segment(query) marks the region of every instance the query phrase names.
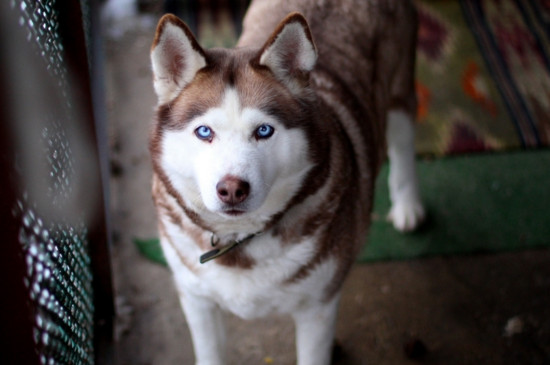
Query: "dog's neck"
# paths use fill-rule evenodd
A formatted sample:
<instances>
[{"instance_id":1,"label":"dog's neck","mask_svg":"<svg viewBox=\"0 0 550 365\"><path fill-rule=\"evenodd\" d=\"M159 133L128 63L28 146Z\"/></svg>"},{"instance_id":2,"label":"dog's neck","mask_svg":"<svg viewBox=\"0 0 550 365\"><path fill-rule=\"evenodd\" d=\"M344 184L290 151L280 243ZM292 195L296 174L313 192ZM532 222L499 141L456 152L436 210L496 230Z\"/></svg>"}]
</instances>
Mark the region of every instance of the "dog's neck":
<instances>
[{"instance_id":1,"label":"dog's neck","mask_svg":"<svg viewBox=\"0 0 550 365\"><path fill-rule=\"evenodd\" d=\"M229 242L224 245L220 245L220 239L213 232L211 238L211 244L214 249L203 254L200 258L200 263L203 264L209 261L217 258L221 256L240 245L249 241L256 236L260 235L262 232L254 233L248 235L243 238L230 240ZM219 245L221 247L215 247Z\"/></svg>"}]
</instances>

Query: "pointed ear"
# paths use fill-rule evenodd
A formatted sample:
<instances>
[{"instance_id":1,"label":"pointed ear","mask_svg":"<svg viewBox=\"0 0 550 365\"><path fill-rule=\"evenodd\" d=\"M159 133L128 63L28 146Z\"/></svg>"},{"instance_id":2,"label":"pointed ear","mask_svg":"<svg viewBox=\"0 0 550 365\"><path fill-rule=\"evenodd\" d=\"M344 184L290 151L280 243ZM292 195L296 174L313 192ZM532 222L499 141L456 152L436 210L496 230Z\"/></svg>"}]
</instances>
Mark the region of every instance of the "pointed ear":
<instances>
[{"instance_id":1,"label":"pointed ear","mask_svg":"<svg viewBox=\"0 0 550 365\"><path fill-rule=\"evenodd\" d=\"M176 97L180 92L194 77L199 70L206 66L206 56L204 50L200 46L187 26L180 19L173 15L167 14L161 18L158 24L155 37L151 51L151 59L154 78L154 88L160 103L164 103L170 101Z\"/></svg>"},{"instance_id":2,"label":"pointed ear","mask_svg":"<svg viewBox=\"0 0 550 365\"><path fill-rule=\"evenodd\" d=\"M309 77L309 72L313 70L317 59L317 53L307 21L300 13L291 13L281 22L272 34L261 50L259 56L259 64L267 67L274 73L275 77L287 85L293 92L297 92L302 88Z\"/></svg>"}]
</instances>

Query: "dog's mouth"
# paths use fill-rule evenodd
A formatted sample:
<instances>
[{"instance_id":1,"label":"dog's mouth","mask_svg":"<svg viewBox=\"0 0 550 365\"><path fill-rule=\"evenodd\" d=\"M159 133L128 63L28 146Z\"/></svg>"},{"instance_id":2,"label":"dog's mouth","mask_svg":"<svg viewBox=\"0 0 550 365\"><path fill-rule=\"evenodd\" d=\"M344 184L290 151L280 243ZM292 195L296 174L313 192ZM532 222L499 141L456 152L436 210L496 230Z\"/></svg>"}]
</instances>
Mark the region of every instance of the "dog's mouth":
<instances>
[{"instance_id":1,"label":"dog's mouth","mask_svg":"<svg viewBox=\"0 0 550 365\"><path fill-rule=\"evenodd\" d=\"M230 208L223 209L223 211L222 212L227 215L236 217L242 215L247 212L246 211L241 209L237 209L232 207Z\"/></svg>"}]
</instances>

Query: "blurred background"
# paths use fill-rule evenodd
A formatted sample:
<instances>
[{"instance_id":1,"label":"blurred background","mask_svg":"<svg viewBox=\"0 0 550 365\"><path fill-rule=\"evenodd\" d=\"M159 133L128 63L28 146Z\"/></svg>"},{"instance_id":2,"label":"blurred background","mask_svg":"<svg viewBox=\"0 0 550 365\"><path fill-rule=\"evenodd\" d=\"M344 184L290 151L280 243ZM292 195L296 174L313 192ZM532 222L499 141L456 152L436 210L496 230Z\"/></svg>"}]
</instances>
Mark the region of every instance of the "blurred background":
<instances>
[{"instance_id":1,"label":"blurred background","mask_svg":"<svg viewBox=\"0 0 550 365\"><path fill-rule=\"evenodd\" d=\"M0 165L3 179L0 208L4 246L0 267L6 292L0 311L2 326L0 360L6 364L186 364L194 362L190 338L167 267L159 250L155 215L150 192L151 168L148 151L148 137L156 104L148 55L158 20L165 12L175 13L188 24L204 47L231 47L239 36L247 1L104 0L11 0L0 3L1 88ZM389 206L386 187L387 165L378 177L372 231L343 291L334 364L550 364L550 195L548 187L550 168L550 5L544 0L418 0L419 27L416 88L419 102L417 144L422 195L428 210L428 220L417 233L402 235L394 231L385 219ZM294 327L288 318L273 317L248 323L227 314L228 364L294 364Z\"/></svg>"}]
</instances>

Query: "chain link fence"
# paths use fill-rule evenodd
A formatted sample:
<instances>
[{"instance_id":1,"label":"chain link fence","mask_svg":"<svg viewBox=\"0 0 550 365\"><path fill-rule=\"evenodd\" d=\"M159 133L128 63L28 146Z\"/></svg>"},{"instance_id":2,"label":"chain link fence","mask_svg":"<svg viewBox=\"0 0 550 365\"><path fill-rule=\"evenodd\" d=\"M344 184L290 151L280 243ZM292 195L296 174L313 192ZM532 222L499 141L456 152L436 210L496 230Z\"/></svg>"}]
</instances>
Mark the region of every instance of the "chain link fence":
<instances>
[{"instance_id":1,"label":"chain link fence","mask_svg":"<svg viewBox=\"0 0 550 365\"><path fill-rule=\"evenodd\" d=\"M6 364L83 364L108 363L113 311L108 245L105 180L101 179L105 158L98 147L103 139L104 123L102 116L101 83L97 77L100 60L94 37L96 4L83 0L5 0L0 6L0 26L2 63L0 67L0 92L2 123L0 130L0 169L2 182L1 219L4 245L0 266L6 292L1 307L2 332L0 362Z\"/></svg>"}]
</instances>

